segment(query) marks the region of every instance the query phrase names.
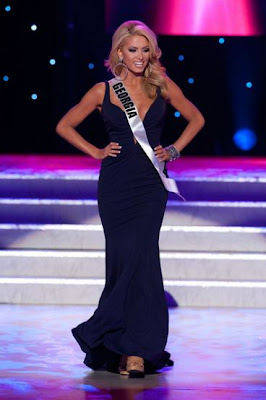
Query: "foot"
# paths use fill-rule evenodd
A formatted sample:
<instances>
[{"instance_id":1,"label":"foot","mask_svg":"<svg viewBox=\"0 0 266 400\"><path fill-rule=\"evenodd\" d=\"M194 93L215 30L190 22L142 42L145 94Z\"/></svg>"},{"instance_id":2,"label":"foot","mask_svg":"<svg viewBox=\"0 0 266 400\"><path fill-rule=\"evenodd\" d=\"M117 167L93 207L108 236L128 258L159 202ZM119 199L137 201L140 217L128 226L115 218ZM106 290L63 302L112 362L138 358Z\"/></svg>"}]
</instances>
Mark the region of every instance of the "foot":
<instances>
[{"instance_id":1,"label":"foot","mask_svg":"<svg viewBox=\"0 0 266 400\"><path fill-rule=\"evenodd\" d=\"M143 358L136 356L128 356L127 359L127 364L126 369L129 374L129 378L143 378L144 376L144 362Z\"/></svg>"},{"instance_id":2,"label":"foot","mask_svg":"<svg viewBox=\"0 0 266 400\"><path fill-rule=\"evenodd\" d=\"M127 370L127 357L126 355L122 355L120 359L119 366L119 373L120 375L124 375L128 376L129 374L129 372Z\"/></svg>"}]
</instances>

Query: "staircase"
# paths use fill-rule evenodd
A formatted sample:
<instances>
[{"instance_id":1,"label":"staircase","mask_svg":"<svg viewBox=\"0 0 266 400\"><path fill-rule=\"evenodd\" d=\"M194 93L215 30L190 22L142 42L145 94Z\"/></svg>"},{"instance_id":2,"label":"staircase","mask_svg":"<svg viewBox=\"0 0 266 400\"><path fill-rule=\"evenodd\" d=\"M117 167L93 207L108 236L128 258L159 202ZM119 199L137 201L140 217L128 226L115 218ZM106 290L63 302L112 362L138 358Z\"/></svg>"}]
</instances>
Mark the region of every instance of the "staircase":
<instances>
[{"instance_id":1,"label":"staircase","mask_svg":"<svg viewBox=\"0 0 266 400\"><path fill-rule=\"evenodd\" d=\"M105 261L103 232L98 213L96 194L99 163L82 156L5 156L0 157L0 303L36 304L97 304L104 285ZM169 165L171 177L175 177L186 202L179 201L175 195L170 195L160 236L161 262L165 289L180 306L223 307L266 307L266 161L262 159L214 159L185 157Z\"/></svg>"}]
</instances>

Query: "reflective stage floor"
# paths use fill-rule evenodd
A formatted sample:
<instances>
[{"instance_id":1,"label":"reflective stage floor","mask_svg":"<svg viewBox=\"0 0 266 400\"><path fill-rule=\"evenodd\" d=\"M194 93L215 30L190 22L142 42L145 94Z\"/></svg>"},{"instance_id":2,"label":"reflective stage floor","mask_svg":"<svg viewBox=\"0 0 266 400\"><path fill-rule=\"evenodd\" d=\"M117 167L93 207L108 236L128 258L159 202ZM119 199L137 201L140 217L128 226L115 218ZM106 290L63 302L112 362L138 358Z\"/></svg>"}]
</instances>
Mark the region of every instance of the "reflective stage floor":
<instances>
[{"instance_id":1,"label":"reflective stage floor","mask_svg":"<svg viewBox=\"0 0 266 400\"><path fill-rule=\"evenodd\" d=\"M95 307L75 306L0 305L1 325L0 354L0 398L14 400L50 399L79 400L94 399L145 400L149 399L172 400L216 399L227 400L266 399L266 309L184 308L169 309L170 321L170 332L166 349L170 352L175 363L173 367L165 368L155 375L148 375L143 379L136 380L106 372L93 372L83 364L83 354L72 337L70 329L90 317Z\"/></svg>"}]
</instances>

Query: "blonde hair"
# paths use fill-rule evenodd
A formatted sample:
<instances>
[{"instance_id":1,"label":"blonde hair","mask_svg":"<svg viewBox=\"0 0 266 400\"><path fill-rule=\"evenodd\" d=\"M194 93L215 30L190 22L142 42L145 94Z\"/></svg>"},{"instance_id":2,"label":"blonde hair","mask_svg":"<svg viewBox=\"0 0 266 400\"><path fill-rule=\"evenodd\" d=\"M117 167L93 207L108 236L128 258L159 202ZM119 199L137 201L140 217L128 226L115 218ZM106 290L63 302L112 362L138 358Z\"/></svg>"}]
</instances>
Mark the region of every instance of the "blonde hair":
<instances>
[{"instance_id":1,"label":"blonde hair","mask_svg":"<svg viewBox=\"0 0 266 400\"><path fill-rule=\"evenodd\" d=\"M144 77L143 86L145 91L150 98L155 98L156 96L157 88L159 87L162 95L166 93L167 86L165 70L162 66L159 60L162 54L157 42L156 34L146 25L142 21L131 20L125 22L118 27L113 36L112 41L112 47L109 55L109 59L105 60L105 65L114 75L121 74L123 67L120 65L116 66L120 61L118 55L118 49L121 49L126 39L131 36L134 35L144 36L149 42L150 54L149 52L150 58L149 63L144 72Z\"/></svg>"}]
</instances>

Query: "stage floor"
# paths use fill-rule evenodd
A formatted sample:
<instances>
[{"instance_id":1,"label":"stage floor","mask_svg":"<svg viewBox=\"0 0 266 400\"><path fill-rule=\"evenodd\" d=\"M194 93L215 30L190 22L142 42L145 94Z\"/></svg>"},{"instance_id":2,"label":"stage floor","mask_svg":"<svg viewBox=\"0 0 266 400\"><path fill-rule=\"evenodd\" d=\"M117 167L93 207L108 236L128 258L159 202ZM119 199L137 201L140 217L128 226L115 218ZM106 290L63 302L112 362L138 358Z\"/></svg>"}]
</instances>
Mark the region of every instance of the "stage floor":
<instances>
[{"instance_id":1,"label":"stage floor","mask_svg":"<svg viewBox=\"0 0 266 400\"><path fill-rule=\"evenodd\" d=\"M141 399L180 400L208 400L212 399L227 400L266 399L266 332L265 328L266 310L260 309L203 309L177 308L169 310L170 318L170 333L166 349L170 352L175 363L174 367L166 368L155 375L146 376L143 380L135 380L106 372L93 372L82 364L83 354L72 337L70 329L82 321L87 320L94 311L94 307L80 306L38 306L0 305L1 316L0 361L1 374L0 385L0 398L12 400L53 399L71 400L102 399L137 400Z\"/></svg>"}]
</instances>

